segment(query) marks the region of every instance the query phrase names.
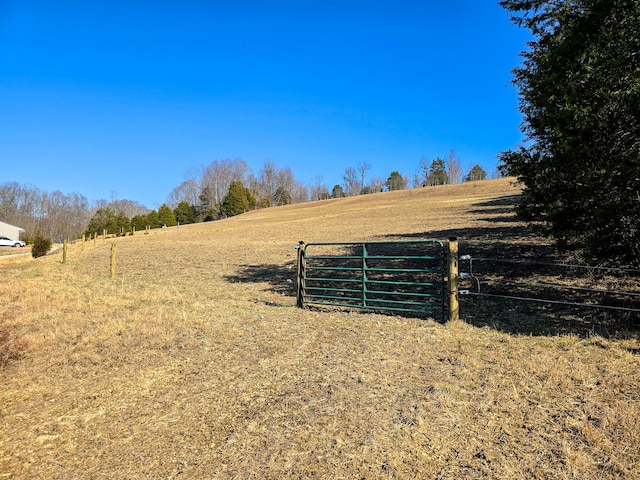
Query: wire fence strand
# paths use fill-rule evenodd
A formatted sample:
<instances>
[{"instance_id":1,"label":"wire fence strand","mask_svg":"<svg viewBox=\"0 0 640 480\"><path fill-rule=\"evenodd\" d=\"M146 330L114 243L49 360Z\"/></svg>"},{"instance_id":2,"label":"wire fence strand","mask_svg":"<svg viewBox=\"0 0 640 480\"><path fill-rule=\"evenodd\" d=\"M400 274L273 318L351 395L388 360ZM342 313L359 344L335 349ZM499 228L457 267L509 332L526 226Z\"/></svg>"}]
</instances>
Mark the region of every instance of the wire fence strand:
<instances>
[{"instance_id":1,"label":"wire fence strand","mask_svg":"<svg viewBox=\"0 0 640 480\"><path fill-rule=\"evenodd\" d=\"M634 313L640 313L640 308L610 305L604 305L600 303L586 303L559 299L558 300L501 293L490 293L481 291L487 286L480 281L481 277L474 270L478 262L488 262L573 269L583 269L589 272L597 271L610 272L621 274L640 274L640 270L627 268L605 267L599 267L562 263L529 261L525 259L503 259L484 257L473 257L469 255L462 255L460 261L469 261L470 272L462 272L459 278L472 280L477 287L477 292L469 290L459 290L460 295L501 299L573 307L607 310ZM555 289L560 297L563 290L602 294L609 296L626 297L640 297L640 292L635 292L597 288L586 286L578 286L536 281L517 280L511 278L506 283L498 281L498 289L513 289L515 284L519 289L528 288L529 290L542 287Z\"/></svg>"},{"instance_id":2,"label":"wire fence strand","mask_svg":"<svg viewBox=\"0 0 640 480\"><path fill-rule=\"evenodd\" d=\"M482 293L467 291L460 291L461 295L496 298L509 299L521 301L526 301L540 303L589 308L603 309L620 311L640 313L640 309L636 309L596 304L588 304L573 302L569 302L556 300L542 299L530 297L524 297L495 294Z\"/></svg>"},{"instance_id":3,"label":"wire fence strand","mask_svg":"<svg viewBox=\"0 0 640 480\"><path fill-rule=\"evenodd\" d=\"M486 261L504 263L512 263L519 264L536 265L554 267L574 268L578 269L610 271L614 272L631 273L640 274L640 269L623 268L617 267L592 266L576 264L540 262L516 259L502 259L486 257L472 257L468 260L479 261ZM466 259L461 257L462 260Z\"/></svg>"}]
</instances>

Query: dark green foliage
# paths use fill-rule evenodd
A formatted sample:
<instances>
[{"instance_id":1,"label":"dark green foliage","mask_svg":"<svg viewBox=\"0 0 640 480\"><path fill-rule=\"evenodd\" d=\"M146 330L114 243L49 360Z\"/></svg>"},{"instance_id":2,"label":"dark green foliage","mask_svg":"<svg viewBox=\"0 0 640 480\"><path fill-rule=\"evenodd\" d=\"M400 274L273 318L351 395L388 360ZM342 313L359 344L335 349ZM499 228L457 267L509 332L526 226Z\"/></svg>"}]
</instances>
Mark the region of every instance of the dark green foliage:
<instances>
[{"instance_id":1,"label":"dark green foliage","mask_svg":"<svg viewBox=\"0 0 640 480\"><path fill-rule=\"evenodd\" d=\"M158 212L155 210L150 211L146 216L146 221L147 225L151 228L159 228L161 225L159 218Z\"/></svg>"},{"instance_id":2,"label":"dark green foliage","mask_svg":"<svg viewBox=\"0 0 640 480\"><path fill-rule=\"evenodd\" d=\"M132 221L122 212L117 213L111 208L105 207L97 210L93 215L85 232L87 234L91 234L96 233L101 234L105 229L108 234L120 234L122 229L123 233L129 230Z\"/></svg>"},{"instance_id":3,"label":"dark green foliage","mask_svg":"<svg viewBox=\"0 0 640 480\"><path fill-rule=\"evenodd\" d=\"M32 240L32 258L38 258L46 255L51 248L52 242L50 238L41 233L37 233Z\"/></svg>"},{"instance_id":4,"label":"dark green foliage","mask_svg":"<svg viewBox=\"0 0 640 480\"><path fill-rule=\"evenodd\" d=\"M154 210L145 215L136 215L131 220L131 227L135 227L136 232L137 231L145 230L147 227L152 228L158 228L164 226L175 226L177 223L173 210L165 204L163 204L158 211Z\"/></svg>"},{"instance_id":5,"label":"dark green foliage","mask_svg":"<svg viewBox=\"0 0 640 480\"><path fill-rule=\"evenodd\" d=\"M197 210L194 206L185 201L181 201L174 210L174 214L177 222L181 225L195 223L196 221Z\"/></svg>"},{"instance_id":6,"label":"dark green foliage","mask_svg":"<svg viewBox=\"0 0 640 480\"><path fill-rule=\"evenodd\" d=\"M218 209L215 202L215 198L213 189L210 186L206 185L202 189L199 198L200 203L197 208L197 220L205 222L219 219L219 214Z\"/></svg>"},{"instance_id":7,"label":"dark green foliage","mask_svg":"<svg viewBox=\"0 0 640 480\"><path fill-rule=\"evenodd\" d=\"M469 172L465 178L464 180L465 182L470 181L485 180L487 176L486 172L480 165L476 164Z\"/></svg>"},{"instance_id":8,"label":"dark green foliage","mask_svg":"<svg viewBox=\"0 0 640 480\"><path fill-rule=\"evenodd\" d=\"M147 225L149 225L147 215L136 215L131 219L131 223L132 229L134 226L136 231L141 231L146 229Z\"/></svg>"},{"instance_id":9,"label":"dark green foliage","mask_svg":"<svg viewBox=\"0 0 640 480\"><path fill-rule=\"evenodd\" d=\"M385 183L385 185L388 191L401 190L406 189L406 182L402 175L397 171L393 171L390 175Z\"/></svg>"},{"instance_id":10,"label":"dark green foliage","mask_svg":"<svg viewBox=\"0 0 640 480\"><path fill-rule=\"evenodd\" d=\"M444 160L438 157L432 161L427 174L426 169L426 163L424 169L425 167L426 179L425 186L433 186L447 184L448 182L448 178L446 170L446 166Z\"/></svg>"},{"instance_id":11,"label":"dark green foliage","mask_svg":"<svg viewBox=\"0 0 640 480\"><path fill-rule=\"evenodd\" d=\"M345 193L342 187L342 186L337 184L333 187L331 197L334 198L340 198L345 197Z\"/></svg>"},{"instance_id":12,"label":"dark green foliage","mask_svg":"<svg viewBox=\"0 0 640 480\"><path fill-rule=\"evenodd\" d=\"M131 228L131 220L126 216L124 212L121 211L118 215L116 220L117 224L118 231L116 233L126 234Z\"/></svg>"},{"instance_id":13,"label":"dark green foliage","mask_svg":"<svg viewBox=\"0 0 640 480\"><path fill-rule=\"evenodd\" d=\"M235 181L230 184L229 190L222 203L221 208L222 214L228 217L238 215L256 207L256 200L248 189L239 181Z\"/></svg>"},{"instance_id":14,"label":"dark green foliage","mask_svg":"<svg viewBox=\"0 0 640 480\"><path fill-rule=\"evenodd\" d=\"M159 207L158 214L158 222L160 226L165 226L169 227L177 225L177 221L174 212L168 205L164 204Z\"/></svg>"},{"instance_id":15,"label":"dark green foliage","mask_svg":"<svg viewBox=\"0 0 640 480\"><path fill-rule=\"evenodd\" d=\"M640 266L640 2L636 0L584 0L554 2L535 0L526 1L508 0L499 3L512 14L515 23L531 30L535 38L523 55L524 63L514 71L513 83L519 87L524 120L523 129L529 140L525 147L500 154L507 172L518 177L525 185L519 212L524 219L543 221L548 233L563 247L580 250L588 261Z\"/></svg>"}]
</instances>

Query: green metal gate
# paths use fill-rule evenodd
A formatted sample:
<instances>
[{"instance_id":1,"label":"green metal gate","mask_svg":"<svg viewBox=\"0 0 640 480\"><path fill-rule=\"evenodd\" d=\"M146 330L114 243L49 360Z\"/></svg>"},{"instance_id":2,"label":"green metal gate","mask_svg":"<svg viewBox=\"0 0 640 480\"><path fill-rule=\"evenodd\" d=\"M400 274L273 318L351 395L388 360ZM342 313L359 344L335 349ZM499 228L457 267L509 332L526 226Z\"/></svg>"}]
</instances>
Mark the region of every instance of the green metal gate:
<instances>
[{"instance_id":1,"label":"green metal gate","mask_svg":"<svg viewBox=\"0 0 640 480\"><path fill-rule=\"evenodd\" d=\"M308 305L331 306L379 311L406 312L427 315L444 319L446 294L447 249L445 244L438 240L416 240L410 241L347 243L319 243L301 244L298 256L298 306L303 308Z\"/></svg>"}]
</instances>

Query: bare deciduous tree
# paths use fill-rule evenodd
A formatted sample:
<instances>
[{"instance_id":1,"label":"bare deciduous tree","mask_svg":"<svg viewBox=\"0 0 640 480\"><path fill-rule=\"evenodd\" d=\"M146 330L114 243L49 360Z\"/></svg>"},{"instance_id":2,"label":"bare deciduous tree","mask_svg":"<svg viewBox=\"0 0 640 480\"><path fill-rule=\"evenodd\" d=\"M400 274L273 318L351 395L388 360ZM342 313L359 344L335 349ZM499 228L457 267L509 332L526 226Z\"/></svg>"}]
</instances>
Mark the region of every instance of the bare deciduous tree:
<instances>
[{"instance_id":1,"label":"bare deciduous tree","mask_svg":"<svg viewBox=\"0 0 640 480\"><path fill-rule=\"evenodd\" d=\"M373 177L369 182L367 186L371 193L378 193L383 191L384 190L384 186L386 181L381 177Z\"/></svg>"},{"instance_id":2,"label":"bare deciduous tree","mask_svg":"<svg viewBox=\"0 0 640 480\"><path fill-rule=\"evenodd\" d=\"M357 170L360 177L360 189L364 188L366 184L365 180L366 176L366 173L372 168L370 164L366 162L363 161L358 164Z\"/></svg>"},{"instance_id":3,"label":"bare deciduous tree","mask_svg":"<svg viewBox=\"0 0 640 480\"><path fill-rule=\"evenodd\" d=\"M186 179L179 185L172 190L167 199L167 203L174 208L180 203L184 201L191 205L197 205L200 188L200 180L189 178Z\"/></svg>"},{"instance_id":4,"label":"bare deciduous tree","mask_svg":"<svg viewBox=\"0 0 640 480\"><path fill-rule=\"evenodd\" d=\"M447 175L449 183L460 183L462 176L462 169L459 158L457 158L453 149L451 149L448 157L446 163Z\"/></svg>"},{"instance_id":5,"label":"bare deciduous tree","mask_svg":"<svg viewBox=\"0 0 640 480\"><path fill-rule=\"evenodd\" d=\"M308 200L308 195L305 187L295 180L293 173L289 167L279 169L273 160L267 160L259 172L257 178L252 176L249 182L249 189L256 198L258 207L263 207L276 206L285 204L302 202Z\"/></svg>"},{"instance_id":6,"label":"bare deciduous tree","mask_svg":"<svg viewBox=\"0 0 640 480\"><path fill-rule=\"evenodd\" d=\"M353 167L348 167L345 171L343 175L344 188L344 192L346 196L353 196L358 194L362 188L360 183L358 179L358 175L356 171Z\"/></svg>"},{"instance_id":7,"label":"bare deciduous tree","mask_svg":"<svg viewBox=\"0 0 640 480\"><path fill-rule=\"evenodd\" d=\"M0 185L0 220L25 228L27 236L33 236L37 233L41 233L51 238L55 241L78 238L87 225L91 215L88 199L78 193L66 194L59 191L48 193L35 187L12 182Z\"/></svg>"},{"instance_id":8,"label":"bare deciduous tree","mask_svg":"<svg viewBox=\"0 0 640 480\"><path fill-rule=\"evenodd\" d=\"M309 187L310 200L313 201L321 200L329 198L330 196L327 185L325 183L322 176L317 175L312 181Z\"/></svg>"},{"instance_id":9,"label":"bare deciduous tree","mask_svg":"<svg viewBox=\"0 0 640 480\"><path fill-rule=\"evenodd\" d=\"M241 159L230 160L231 159L214 160L202 171L201 188L209 186L213 195L213 199L216 204L221 204L222 200L226 195L232 182L237 181L245 183L250 170L246 162Z\"/></svg>"}]
</instances>

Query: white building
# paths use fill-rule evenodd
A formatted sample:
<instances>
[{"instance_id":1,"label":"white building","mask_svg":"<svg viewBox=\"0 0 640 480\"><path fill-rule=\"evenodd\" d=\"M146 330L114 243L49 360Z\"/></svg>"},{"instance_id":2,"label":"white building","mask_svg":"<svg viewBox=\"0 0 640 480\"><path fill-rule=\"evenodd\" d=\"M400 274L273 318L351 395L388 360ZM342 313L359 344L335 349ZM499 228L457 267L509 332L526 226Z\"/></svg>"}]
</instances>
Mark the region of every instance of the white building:
<instances>
[{"instance_id":1,"label":"white building","mask_svg":"<svg viewBox=\"0 0 640 480\"><path fill-rule=\"evenodd\" d=\"M26 231L19 227L11 225L7 223L0 221L0 236L5 236L10 238L13 240L19 240L21 232L22 233Z\"/></svg>"}]
</instances>

